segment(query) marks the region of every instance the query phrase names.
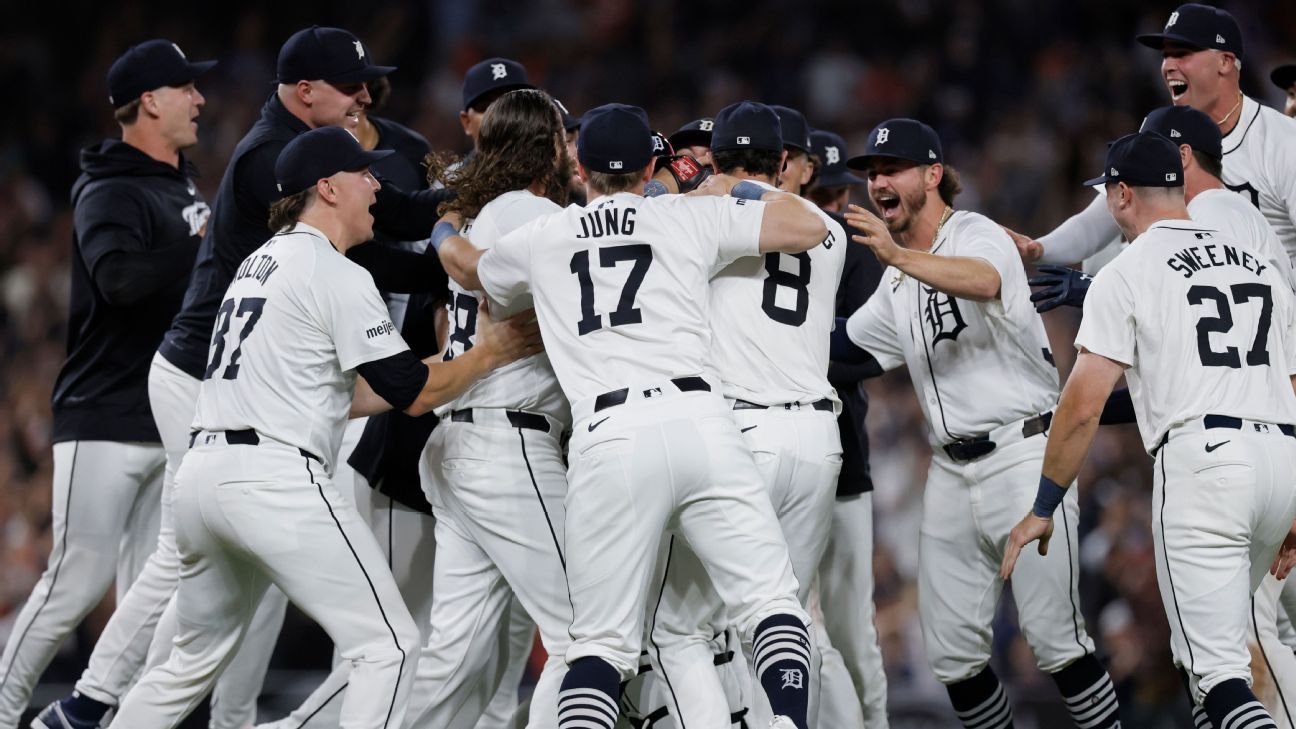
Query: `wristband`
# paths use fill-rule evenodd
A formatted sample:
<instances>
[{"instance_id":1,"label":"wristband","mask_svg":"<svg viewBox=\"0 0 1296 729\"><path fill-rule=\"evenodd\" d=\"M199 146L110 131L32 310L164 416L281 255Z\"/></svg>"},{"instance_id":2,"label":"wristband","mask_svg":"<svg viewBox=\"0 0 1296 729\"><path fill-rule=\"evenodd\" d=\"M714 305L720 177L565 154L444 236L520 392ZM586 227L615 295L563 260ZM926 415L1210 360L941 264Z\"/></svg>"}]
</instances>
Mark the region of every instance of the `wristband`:
<instances>
[{"instance_id":1,"label":"wristband","mask_svg":"<svg viewBox=\"0 0 1296 729\"><path fill-rule=\"evenodd\" d=\"M434 226L431 236L431 244L435 250L439 251L441 247L448 238L459 235L459 231L449 221L440 221Z\"/></svg>"},{"instance_id":2,"label":"wristband","mask_svg":"<svg viewBox=\"0 0 1296 729\"><path fill-rule=\"evenodd\" d=\"M1063 499L1067 490L1051 479L1041 474L1035 502L1032 513L1040 518L1051 519L1054 512Z\"/></svg>"},{"instance_id":3,"label":"wristband","mask_svg":"<svg viewBox=\"0 0 1296 729\"><path fill-rule=\"evenodd\" d=\"M643 193L644 197L655 197L667 194L669 192L665 185L661 181L655 180L651 180L645 185Z\"/></svg>"},{"instance_id":4,"label":"wristband","mask_svg":"<svg viewBox=\"0 0 1296 729\"><path fill-rule=\"evenodd\" d=\"M749 180L745 180L738 183L731 189L730 194L732 197L749 200L758 201L761 199L766 190L756 183Z\"/></svg>"}]
</instances>

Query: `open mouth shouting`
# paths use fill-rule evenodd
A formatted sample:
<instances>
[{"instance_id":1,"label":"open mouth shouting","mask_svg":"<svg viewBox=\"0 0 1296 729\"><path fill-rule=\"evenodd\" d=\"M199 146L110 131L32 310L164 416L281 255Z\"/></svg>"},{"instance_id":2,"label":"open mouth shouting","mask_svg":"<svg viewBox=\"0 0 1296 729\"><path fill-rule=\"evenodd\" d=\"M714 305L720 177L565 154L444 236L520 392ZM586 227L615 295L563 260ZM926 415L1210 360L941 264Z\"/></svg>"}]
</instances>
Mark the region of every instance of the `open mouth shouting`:
<instances>
[{"instance_id":1,"label":"open mouth shouting","mask_svg":"<svg viewBox=\"0 0 1296 729\"><path fill-rule=\"evenodd\" d=\"M873 200L880 213L883 220L888 221L894 220L901 212L901 202L899 196L892 192L880 192L875 194Z\"/></svg>"},{"instance_id":2,"label":"open mouth shouting","mask_svg":"<svg viewBox=\"0 0 1296 729\"><path fill-rule=\"evenodd\" d=\"M1188 84L1185 80L1176 78L1167 78L1166 83L1174 103L1178 103L1188 92Z\"/></svg>"}]
</instances>

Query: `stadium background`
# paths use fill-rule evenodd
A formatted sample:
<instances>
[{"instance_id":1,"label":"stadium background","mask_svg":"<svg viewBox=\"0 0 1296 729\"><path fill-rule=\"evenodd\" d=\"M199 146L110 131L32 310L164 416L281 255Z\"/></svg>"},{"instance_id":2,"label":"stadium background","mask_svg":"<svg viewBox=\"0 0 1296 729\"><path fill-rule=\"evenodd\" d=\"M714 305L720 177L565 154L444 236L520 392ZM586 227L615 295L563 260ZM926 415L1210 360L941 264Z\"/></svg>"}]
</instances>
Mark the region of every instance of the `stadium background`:
<instances>
[{"instance_id":1,"label":"stadium background","mask_svg":"<svg viewBox=\"0 0 1296 729\"><path fill-rule=\"evenodd\" d=\"M411 125L440 149L466 149L457 119L462 72L490 54L521 59L534 80L576 112L610 100L643 105L662 131L746 97L801 108L813 125L842 133L859 150L871 125L892 116L915 116L935 126L967 189L957 203L1026 233L1042 234L1088 202L1090 193L1075 184L1100 167L1105 141L1134 129L1145 112L1169 101L1158 74L1159 54L1134 43L1134 34L1160 28L1175 3L899 0L823 2L792 0L634 2L630 0L461 1L343 3L332 0L311 4L52 3L27 5L0 29L0 83L11 105L0 132L0 643L44 564L50 547L50 391L64 352L71 217L67 201L80 147L116 133L103 78L112 59L134 41L161 36L178 42L191 58L221 61L199 84L206 98L198 147L188 153L203 175L198 184L212 201L228 156L272 88L276 50L292 31L311 24L342 25L361 36L379 63L397 65L386 116ZM1168 651L1168 632L1156 588L1150 533L1150 465L1131 426L1103 429L1082 475L1081 590L1083 612L1118 685L1126 727L1191 727ZM945 695L924 663L915 607L917 528L928 453L921 414L904 375L895 373L870 384L876 519L876 600L896 728L955 726ZM1266 78L1270 67L1296 57L1296 3L1257 0L1224 5L1239 19L1246 43L1243 92L1280 107L1282 95ZM1017 707L1019 728L1067 725L1053 683L1035 669L1008 600L996 622L995 665ZM331 652L327 637L294 612L284 628L262 703L277 716L316 681ZM38 706L65 691L80 672L112 602L94 612L51 666L34 700ZM1064 310L1044 316L1063 374L1071 367L1078 314Z\"/></svg>"}]
</instances>

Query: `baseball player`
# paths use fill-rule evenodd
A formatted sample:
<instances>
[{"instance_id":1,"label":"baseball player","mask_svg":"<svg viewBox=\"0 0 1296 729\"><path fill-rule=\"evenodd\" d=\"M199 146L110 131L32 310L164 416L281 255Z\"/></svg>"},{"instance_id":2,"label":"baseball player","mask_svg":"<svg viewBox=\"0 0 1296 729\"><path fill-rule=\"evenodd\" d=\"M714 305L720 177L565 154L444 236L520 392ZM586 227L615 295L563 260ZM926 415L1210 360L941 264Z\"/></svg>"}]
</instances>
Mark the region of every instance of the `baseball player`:
<instances>
[{"instance_id":1,"label":"baseball player","mask_svg":"<svg viewBox=\"0 0 1296 729\"><path fill-rule=\"evenodd\" d=\"M1217 729L1263 728L1276 726L1250 689L1249 653L1245 646L1249 598L1267 569L1284 578L1296 556L1296 492L1289 479L1296 462L1296 404L1291 375L1296 373L1296 313L1288 283L1248 247L1191 219L1183 200L1183 169L1176 145L1156 133L1144 132L1118 139L1108 151L1104 174L1087 184L1105 184L1108 209L1132 245L1097 275L1076 342L1079 354L1060 403L1033 508L1011 533L1000 573L1005 578L1032 555L1021 548L1039 538L1039 554L1048 552L1053 514L1075 478L1094 435L1104 400L1122 374L1130 383L1145 449L1154 457L1153 533L1159 586L1171 629L1173 656L1187 676L1191 697Z\"/></svg>"},{"instance_id":2,"label":"baseball player","mask_svg":"<svg viewBox=\"0 0 1296 729\"><path fill-rule=\"evenodd\" d=\"M836 340L835 360L873 364L878 372L907 365L929 425L933 455L925 491L920 541L918 600L927 654L937 678L945 684L959 719L968 729L1012 726L1012 713L997 677L989 666L992 619L1002 583L997 571L1014 514L1027 507L1032 496L1022 475L1040 465L1057 396L1057 375L1042 322L1031 305L1025 276L1010 239L990 219L951 207L960 187L955 172L945 164L940 142L930 127L911 119L892 119L870 132L866 153L847 162L868 172L870 197L881 217L852 205L846 219L887 267L880 289L848 321ZM1118 727L1118 706L1111 679L1098 661L1077 606L1077 552L1078 503L1073 494L1063 506L1064 548L1023 561L1020 569L1032 577L1013 582L1021 628L1042 670L1052 675L1078 728Z\"/></svg>"},{"instance_id":3,"label":"baseball player","mask_svg":"<svg viewBox=\"0 0 1296 729\"><path fill-rule=\"evenodd\" d=\"M418 473L419 456L437 419L430 414L415 418L395 410L370 417L348 420L333 480L345 496L347 484L354 484L354 502L361 517L369 525L384 553L405 603L424 637L431 605L432 574L428 566L434 563L435 548L431 507L423 496ZM431 148L420 133L379 115L392 88L387 77L380 77L367 84L372 102L359 113L356 135L363 148L395 151L372 165L372 173L406 190L419 190L428 186L424 161ZM444 294L382 293L392 320L415 355L427 357L439 351L431 308L444 303ZM335 651L332 671L301 704L282 720L257 726L261 729L301 729L306 726L337 727L338 713L351 668ZM427 241L398 242L376 233L374 240L414 251L426 251Z\"/></svg>"},{"instance_id":4,"label":"baseball player","mask_svg":"<svg viewBox=\"0 0 1296 729\"><path fill-rule=\"evenodd\" d=\"M538 332L520 316L496 330L485 315L477 353L446 363L419 361L396 332L368 273L344 257L347 249L372 238L373 217L367 212L379 187L367 167L391 152L366 152L345 129L325 127L302 134L285 146L275 166L277 185L285 195L270 211L270 224L281 231L241 263L222 303L196 408L192 445L176 475L175 517L182 570L176 596L179 632L167 663L149 671L124 699L113 727L175 727L198 702L233 655L268 584L274 583L325 628L352 669L340 727L400 727L419 637L374 537L329 479L346 418L396 408L417 416L456 396L491 369L539 350Z\"/></svg>"},{"instance_id":5,"label":"baseball player","mask_svg":"<svg viewBox=\"0 0 1296 729\"><path fill-rule=\"evenodd\" d=\"M1296 117L1296 64L1287 64L1276 67L1271 71L1270 78L1273 83L1286 94L1286 101L1283 112L1289 117Z\"/></svg>"},{"instance_id":6,"label":"baseball player","mask_svg":"<svg viewBox=\"0 0 1296 729\"><path fill-rule=\"evenodd\" d=\"M510 605L515 595L538 627L548 657L532 697L528 727L557 727L557 691L566 667L563 661L572 617L564 570L564 503L567 487L560 437L570 426L570 410L547 357L541 353L493 373L436 411L441 419L423 454L426 494L437 517L437 545L430 633L421 652L408 726L436 728L473 727L495 690L487 666L496 656L500 632L508 627ZM452 278L448 336L444 359L450 362L475 348L478 297L458 283L461 260L493 247L500 238L535 218L561 210L571 172L560 114L551 97L539 90L509 91L491 104L481 121L475 155L447 178L447 187L457 194L433 239ZM455 233L462 217L462 237Z\"/></svg>"},{"instance_id":7,"label":"baseball player","mask_svg":"<svg viewBox=\"0 0 1296 729\"><path fill-rule=\"evenodd\" d=\"M493 57L473 65L465 74L462 92L463 108L458 115L465 135L471 139L475 149L478 141L480 127L485 111L494 100L511 90L536 88L530 83L525 67L521 63L507 58Z\"/></svg>"},{"instance_id":8,"label":"baseball player","mask_svg":"<svg viewBox=\"0 0 1296 729\"><path fill-rule=\"evenodd\" d=\"M1208 114L1220 127L1223 138L1223 182L1228 189L1238 193L1258 208L1272 227L1291 258L1296 251L1296 122L1242 94L1238 82L1245 49L1237 22L1227 11L1191 2L1180 6L1169 17L1163 32L1137 36L1140 43L1162 51L1161 72L1174 105L1190 106ZM1038 241L1013 233L1014 240L1026 262L1067 263L1086 259L1119 238L1119 233L1099 196L1084 210Z\"/></svg>"},{"instance_id":9,"label":"baseball player","mask_svg":"<svg viewBox=\"0 0 1296 729\"><path fill-rule=\"evenodd\" d=\"M836 388L842 407L838 418L843 460L837 486L828 541L818 571L818 604L826 637L821 642L826 664L840 656L853 685L853 691L835 692L851 696L861 707L865 729L887 729L887 682L876 629L873 595L873 537L872 482L868 459L869 445L865 421L869 400L862 384L867 374L859 365L832 362L828 370L829 382ZM846 210L850 185L867 183L847 169L848 150L844 139L830 131L812 130L810 134L816 172L805 195L833 217ZM847 246L841 283L837 292L836 315L846 317L862 306L880 285L883 268L867 246ZM825 702L825 710L832 710L830 703L844 700L830 693Z\"/></svg>"},{"instance_id":10,"label":"baseball player","mask_svg":"<svg viewBox=\"0 0 1296 729\"><path fill-rule=\"evenodd\" d=\"M650 572L665 529L677 528L706 565L740 629L775 713L775 729L806 728L810 639L784 541L758 473L707 367L710 333L706 287L711 274L736 259L780 250L796 255L823 242L828 230L819 217L796 200L750 183L736 186L738 197L694 196L640 197L652 173L652 136L642 109L610 103L584 115L578 150L580 174L587 184L590 204L538 219L500 239L462 274L470 289L477 283L493 301L508 306L528 294L533 297L549 357L573 412L564 552L574 618L557 708L559 729L613 727L618 717L619 682L636 675ZM725 193L737 181L715 176L703 185L714 193Z\"/></svg>"},{"instance_id":11,"label":"baseball player","mask_svg":"<svg viewBox=\"0 0 1296 729\"><path fill-rule=\"evenodd\" d=\"M195 173L182 153L197 143L197 119L205 100L193 82L215 62L190 62L176 44L159 38L132 47L112 64L107 76L108 94L123 138L106 140L81 152L81 175L73 188L73 257L66 359L56 381L52 399L54 468L52 507L52 547L47 568L15 620L0 663L0 727L16 728L38 679L66 637L99 602L116 576L119 611L132 609L121 601L156 542L164 455L149 408L146 361L176 310L210 210L190 178ZM132 646L117 642L104 648L118 657Z\"/></svg>"},{"instance_id":12,"label":"baseball player","mask_svg":"<svg viewBox=\"0 0 1296 729\"><path fill-rule=\"evenodd\" d=\"M811 158L812 148L809 125L801 112L786 106L772 105L771 107L779 117L783 131L784 146L787 156L784 166L777 178L779 188L797 195L801 195L802 189L808 186L815 172L815 167Z\"/></svg>"},{"instance_id":13,"label":"baseball player","mask_svg":"<svg viewBox=\"0 0 1296 729\"><path fill-rule=\"evenodd\" d=\"M829 338L846 246L841 226L804 199L792 199L821 219L829 233L809 251L740 258L717 272L710 283L711 363L718 374L733 417L753 455L787 543L801 604L805 606L829 533L831 507L841 463L841 448L836 421L838 397L827 379ZM649 603L649 654L657 677L667 685L677 726L721 726L732 712L714 669L712 638L724 629L723 604L710 586L703 566L686 544L671 542L666 566ZM805 123L787 125L798 138L785 141L779 113L764 104L741 102L722 109L715 117L711 151L715 172L742 180L752 187L771 192L785 167L789 147L808 143ZM818 692L820 660L816 650L807 681ZM851 694L850 681L838 659L842 685ZM817 725L817 707L811 702L811 724ZM765 713L761 706L753 712L759 725Z\"/></svg>"},{"instance_id":14,"label":"baseball player","mask_svg":"<svg viewBox=\"0 0 1296 729\"><path fill-rule=\"evenodd\" d=\"M212 332L224 292L244 259L268 238L268 208L279 195L273 184L275 158L289 140L315 126L335 125L356 129L359 112L370 100L365 82L390 73L393 68L373 65L357 37L342 29L314 27L297 32L282 46L278 61L279 86L264 105L260 119L238 144L224 174L182 304L152 361L149 376L149 403L167 454L167 466L173 474L187 446L199 384L205 374ZM93 655L77 689L85 699L96 702L84 711L103 713L120 697L140 668L149 639L148 666L166 658L176 627L175 608L169 605L179 570L170 515L173 488L164 483L160 535L156 550L125 600L140 604L106 626L100 644L133 646L119 657L107 649ZM281 593L272 589L253 623L253 638L215 688L212 729L242 729L255 719L256 701L287 602ZM415 291L445 285L444 274L436 260L370 243L352 249L350 257L368 267L386 290ZM426 235L435 219L435 206L446 194L437 191L417 200L391 189L379 194L389 199L379 227L404 240Z\"/></svg>"},{"instance_id":15,"label":"baseball player","mask_svg":"<svg viewBox=\"0 0 1296 729\"><path fill-rule=\"evenodd\" d=\"M713 119L709 117L704 117L684 124L667 138L675 153L692 157L701 165L705 167L711 165L710 148L714 123Z\"/></svg>"}]
</instances>

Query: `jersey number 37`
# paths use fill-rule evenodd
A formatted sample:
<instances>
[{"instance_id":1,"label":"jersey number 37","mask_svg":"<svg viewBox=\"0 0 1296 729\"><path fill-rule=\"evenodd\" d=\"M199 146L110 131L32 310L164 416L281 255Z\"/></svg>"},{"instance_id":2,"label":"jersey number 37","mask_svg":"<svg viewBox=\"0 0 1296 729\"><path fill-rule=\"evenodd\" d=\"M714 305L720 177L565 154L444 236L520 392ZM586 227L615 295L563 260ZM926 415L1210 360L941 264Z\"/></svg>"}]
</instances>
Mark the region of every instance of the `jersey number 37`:
<instances>
[{"instance_id":1,"label":"jersey number 37","mask_svg":"<svg viewBox=\"0 0 1296 729\"><path fill-rule=\"evenodd\" d=\"M228 361L220 375L222 379L233 380L237 378L239 371L239 361L243 344L252 332L262 314L266 299L249 297L241 299L231 298L224 300L217 314L209 362L202 379L208 380L215 376L224 360L226 350L230 349ZM231 335L231 330L236 319L242 323L236 335ZM226 345L231 340L235 341L232 349Z\"/></svg>"}]
</instances>

